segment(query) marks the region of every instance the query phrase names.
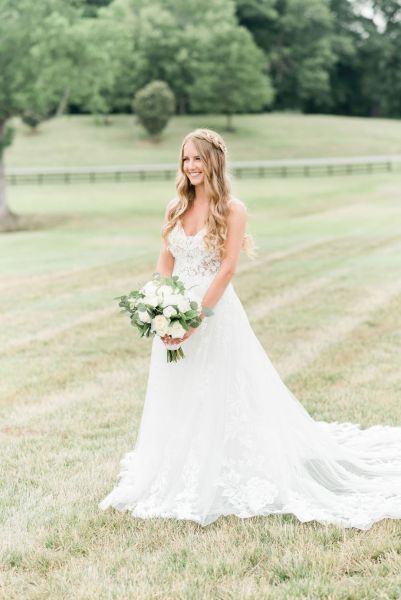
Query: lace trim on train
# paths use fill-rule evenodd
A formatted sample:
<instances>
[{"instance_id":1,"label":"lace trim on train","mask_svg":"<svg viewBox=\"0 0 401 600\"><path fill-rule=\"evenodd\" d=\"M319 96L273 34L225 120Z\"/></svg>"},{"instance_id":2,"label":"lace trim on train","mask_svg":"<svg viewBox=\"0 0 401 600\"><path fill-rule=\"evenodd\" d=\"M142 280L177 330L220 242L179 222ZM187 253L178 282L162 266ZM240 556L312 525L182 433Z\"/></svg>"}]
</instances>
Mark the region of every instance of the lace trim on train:
<instances>
[{"instance_id":1,"label":"lace trim on train","mask_svg":"<svg viewBox=\"0 0 401 600\"><path fill-rule=\"evenodd\" d=\"M315 521L325 524L336 524L345 527L355 527L366 530L375 522L385 518L400 518L399 497L385 492L373 494L355 493L342 496L336 514L325 509L305 495L293 491L285 504L278 500L279 490L269 479L254 476L243 481L237 470L239 464L226 464L219 480L218 488L221 495L219 506L211 506L210 514L199 514L197 503L201 490L199 475L200 465L193 456L187 463L182 474L185 487L175 498L166 502L166 494L169 478L167 464L149 491L145 500L131 504L122 502L121 509L130 511L133 516L144 518L160 517L192 520L201 524L207 524L220 515L235 515L242 518L272 514L293 514L302 522ZM130 486L125 480L124 474L133 477L133 464L135 460L135 452L127 454L122 462L124 469L120 474L122 478L120 486L115 489L115 500L112 504L118 508L118 496L120 492L124 498L124 488Z\"/></svg>"},{"instance_id":2,"label":"lace trim on train","mask_svg":"<svg viewBox=\"0 0 401 600\"><path fill-rule=\"evenodd\" d=\"M172 477L171 466L173 462L167 451L157 477L146 494L146 499L128 504L124 499L130 487L130 481L135 480L136 462L135 451L127 453L121 462L120 483L114 491L113 506L130 511L133 516L145 518L162 517L193 520L203 525L213 521L218 515L231 514L241 517L274 514L293 514L302 522L315 520L321 523L368 529L373 523L384 518L400 518L400 486L393 483L386 488L369 493L356 490L338 495L337 511L328 510L308 495L289 489L284 499L274 482L262 475L267 471L266 458L258 455L245 413L241 413L239 403L235 400L231 403L224 440L227 445L234 440L242 446L241 458L227 458L223 464L215 488L217 503L212 500L207 514L200 514L199 500L202 496L202 468L197 446L203 432L195 436L181 475L181 490L172 498L168 492ZM376 436L385 445L386 434L393 433L393 448L398 447L400 457L401 446L398 428L376 427L361 431L357 425L352 427L357 438ZM350 423L339 423L331 424L320 422L320 425L339 438L344 435L348 438ZM244 382L237 378L236 385L244 386ZM231 398L239 398L239 394L233 394ZM245 473L253 473L250 478Z\"/></svg>"}]
</instances>

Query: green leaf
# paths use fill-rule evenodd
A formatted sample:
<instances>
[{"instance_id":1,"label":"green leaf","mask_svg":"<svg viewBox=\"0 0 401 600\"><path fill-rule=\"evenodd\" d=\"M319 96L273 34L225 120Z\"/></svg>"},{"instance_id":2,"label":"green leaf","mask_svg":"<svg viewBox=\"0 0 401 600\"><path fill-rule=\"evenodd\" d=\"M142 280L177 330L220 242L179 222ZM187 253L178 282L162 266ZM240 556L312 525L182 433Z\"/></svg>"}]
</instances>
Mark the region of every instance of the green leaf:
<instances>
[{"instance_id":1,"label":"green leaf","mask_svg":"<svg viewBox=\"0 0 401 600\"><path fill-rule=\"evenodd\" d=\"M212 316L214 313L211 309L207 307L203 307L203 312L205 316Z\"/></svg>"},{"instance_id":2,"label":"green leaf","mask_svg":"<svg viewBox=\"0 0 401 600\"><path fill-rule=\"evenodd\" d=\"M181 318L178 319L182 327L187 331L189 330L189 326L186 321L185 319Z\"/></svg>"}]
</instances>

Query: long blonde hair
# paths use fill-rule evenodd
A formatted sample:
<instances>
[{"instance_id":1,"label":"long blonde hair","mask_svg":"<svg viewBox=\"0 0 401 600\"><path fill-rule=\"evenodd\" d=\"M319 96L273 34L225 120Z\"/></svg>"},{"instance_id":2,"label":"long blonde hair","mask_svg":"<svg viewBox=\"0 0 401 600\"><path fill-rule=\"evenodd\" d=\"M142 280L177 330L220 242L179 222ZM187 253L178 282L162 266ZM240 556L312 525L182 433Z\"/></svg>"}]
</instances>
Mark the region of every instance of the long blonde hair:
<instances>
[{"instance_id":1,"label":"long blonde hair","mask_svg":"<svg viewBox=\"0 0 401 600\"><path fill-rule=\"evenodd\" d=\"M227 222L230 210L229 205L231 198L231 188L227 173L226 160L227 150L223 138L213 130L207 129L196 129L185 136L181 145L180 154L179 170L176 181L177 198L168 209L166 223L163 229L163 236L165 240L170 232L185 213L195 198L195 187L190 182L183 168L184 148L187 141L192 141L195 146L204 166L204 180L205 190L209 200L209 211L206 226L205 244L209 250L217 250L222 258L224 256L227 233ZM249 235L245 233L242 246L249 256L253 256L253 243Z\"/></svg>"}]
</instances>

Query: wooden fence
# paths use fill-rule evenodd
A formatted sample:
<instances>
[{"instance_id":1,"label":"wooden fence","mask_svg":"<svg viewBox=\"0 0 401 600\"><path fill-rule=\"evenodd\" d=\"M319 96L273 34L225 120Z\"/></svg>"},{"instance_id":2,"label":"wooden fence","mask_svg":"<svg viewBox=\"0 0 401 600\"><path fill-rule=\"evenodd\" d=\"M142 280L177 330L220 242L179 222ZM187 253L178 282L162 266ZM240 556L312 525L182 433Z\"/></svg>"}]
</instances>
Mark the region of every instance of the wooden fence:
<instances>
[{"instance_id":1,"label":"wooden fence","mask_svg":"<svg viewBox=\"0 0 401 600\"><path fill-rule=\"evenodd\" d=\"M233 162L229 164L229 171L237 178L330 176L369 173L401 171L401 155L393 156L375 156L331 158L296 159ZM7 168L6 173L6 181L12 185L27 184L64 183L87 182L92 183L110 181L114 182L137 180L141 181L150 180L169 180L175 178L177 168L177 164L156 164L154 165L127 165L80 167L50 168Z\"/></svg>"}]
</instances>

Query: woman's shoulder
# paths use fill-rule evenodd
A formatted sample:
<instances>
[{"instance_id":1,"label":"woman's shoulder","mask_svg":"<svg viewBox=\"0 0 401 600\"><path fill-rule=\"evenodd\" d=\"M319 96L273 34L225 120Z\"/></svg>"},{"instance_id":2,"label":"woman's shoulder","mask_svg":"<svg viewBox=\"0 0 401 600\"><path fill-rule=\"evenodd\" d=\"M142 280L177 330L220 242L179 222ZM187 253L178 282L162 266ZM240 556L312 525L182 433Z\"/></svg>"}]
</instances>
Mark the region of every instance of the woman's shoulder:
<instances>
[{"instance_id":1,"label":"woman's shoulder","mask_svg":"<svg viewBox=\"0 0 401 600\"><path fill-rule=\"evenodd\" d=\"M230 214L229 217L240 217L245 218L247 213L247 210L245 205L244 202L239 199L235 197L231 196L229 202L228 200L228 205L230 210Z\"/></svg>"},{"instance_id":2,"label":"woman's shoulder","mask_svg":"<svg viewBox=\"0 0 401 600\"><path fill-rule=\"evenodd\" d=\"M164 214L165 220L166 220L170 211L176 204L178 200L176 197L174 197L168 201L165 210L165 216Z\"/></svg>"},{"instance_id":3,"label":"woman's shoulder","mask_svg":"<svg viewBox=\"0 0 401 600\"><path fill-rule=\"evenodd\" d=\"M240 207L245 210L246 210L246 207L244 202L238 198L234 197L235 196L230 196L230 198L228 202L230 209L232 209L236 210L238 208L236 207Z\"/></svg>"}]
</instances>

